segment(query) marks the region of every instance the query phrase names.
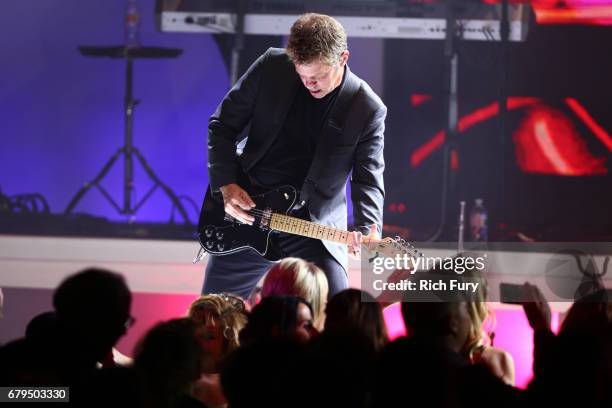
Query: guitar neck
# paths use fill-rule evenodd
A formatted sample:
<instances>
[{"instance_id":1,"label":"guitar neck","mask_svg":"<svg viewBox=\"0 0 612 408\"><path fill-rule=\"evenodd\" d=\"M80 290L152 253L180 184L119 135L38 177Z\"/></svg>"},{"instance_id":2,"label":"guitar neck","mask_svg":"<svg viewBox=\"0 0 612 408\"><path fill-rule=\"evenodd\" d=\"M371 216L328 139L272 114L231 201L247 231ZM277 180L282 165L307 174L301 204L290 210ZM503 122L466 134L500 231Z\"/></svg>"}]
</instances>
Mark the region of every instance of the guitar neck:
<instances>
[{"instance_id":1,"label":"guitar neck","mask_svg":"<svg viewBox=\"0 0 612 408\"><path fill-rule=\"evenodd\" d=\"M271 229L296 235L308 237L323 240L331 241L344 244L348 244L351 242L350 237L350 232L333 227L325 226L301 219L281 214L273 213L269 225Z\"/></svg>"}]
</instances>

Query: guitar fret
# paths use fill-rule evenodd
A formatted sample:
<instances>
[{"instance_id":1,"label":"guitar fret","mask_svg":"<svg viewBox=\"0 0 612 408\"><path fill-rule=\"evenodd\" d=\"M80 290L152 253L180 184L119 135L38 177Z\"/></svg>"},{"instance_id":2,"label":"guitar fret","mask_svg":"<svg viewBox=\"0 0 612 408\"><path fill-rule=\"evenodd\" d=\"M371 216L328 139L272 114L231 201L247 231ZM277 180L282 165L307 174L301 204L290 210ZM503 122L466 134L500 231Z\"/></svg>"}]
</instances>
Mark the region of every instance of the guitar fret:
<instances>
[{"instance_id":1,"label":"guitar fret","mask_svg":"<svg viewBox=\"0 0 612 408\"><path fill-rule=\"evenodd\" d=\"M332 241L340 243L348 243L348 235L347 231L328 226L322 226L312 222L280 214L273 214L270 223L270 227L275 230L313 238Z\"/></svg>"}]
</instances>

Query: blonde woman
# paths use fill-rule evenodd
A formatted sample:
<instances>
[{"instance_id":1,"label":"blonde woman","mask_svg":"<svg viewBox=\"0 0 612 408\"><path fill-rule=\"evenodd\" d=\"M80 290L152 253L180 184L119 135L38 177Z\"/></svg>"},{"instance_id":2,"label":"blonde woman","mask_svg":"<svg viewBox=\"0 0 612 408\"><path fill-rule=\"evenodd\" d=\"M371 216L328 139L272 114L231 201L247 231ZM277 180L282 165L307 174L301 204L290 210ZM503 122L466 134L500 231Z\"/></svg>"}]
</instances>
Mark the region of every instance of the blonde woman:
<instances>
[{"instance_id":1,"label":"blonde woman","mask_svg":"<svg viewBox=\"0 0 612 408\"><path fill-rule=\"evenodd\" d=\"M261 294L262 298L270 296L297 296L303 298L311 304L314 316L314 326L319 331L323 330L325 318L325 309L328 293L328 283L324 272L312 262L308 262L299 258L291 257L283 259L272 267L265 276Z\"/></svg>"},{"instance_id":2,"label":"blonde woman","mask_svg":"<svg viewBox=\"0 0 612 408\"><path fill-rule=\"evenodd\" d=\"M202 375L193 388L192 395L209 407L225 407L227 402L222 392L220 383L219 368L225 357L239 346L239 333L246 324L247 318L245 304L239 297L227 294L210 294L202 296L193 302L188 311L188 317L194 321L203 329L201 344L203 352L202 367Z\"/></svg>"},{"instance_id":3,"label":"blonde woman","mask_svg":"<svg viewBox=\"0 0 612 408\"><path fill-rule=\"evenodd\" d=\"M481 364L485 366L496 376L506 383L513 386L515 382L514 362L512 356L507 352L491 345L493 337L494 317L490 312L487 303L487 283L485 277L475 268L467 269L463 276L464 278L468 278L470 282L480 282L476 292L470 296L470 300L466 303L470 319L470 324L468 337L462 351L472 364ZM485 325L489 327L490 331L486 333L484 327ZM463 255L464 258L469 255Z\"/></svg>"}]
</instances>

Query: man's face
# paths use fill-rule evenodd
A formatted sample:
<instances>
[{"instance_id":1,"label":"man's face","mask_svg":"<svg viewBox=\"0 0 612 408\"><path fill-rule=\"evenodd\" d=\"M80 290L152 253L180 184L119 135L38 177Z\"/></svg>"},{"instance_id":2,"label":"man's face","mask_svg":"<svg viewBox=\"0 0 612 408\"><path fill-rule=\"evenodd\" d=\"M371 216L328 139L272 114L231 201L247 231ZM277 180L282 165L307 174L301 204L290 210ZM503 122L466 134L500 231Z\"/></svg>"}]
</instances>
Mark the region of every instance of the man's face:
<instances>
[{"instance_id":1,"label":"man's face","mask_svg":"<svg viewBox=\"0 0 612 408\"><path fill-rule=\"evenodd\" d=\"M305 87L306 87L312 97L319 99L324 97L334 90L342 81L345 66L348 59L349 51L344 51L334 65L330 65L319 60L314 61L306 64L295 64L296 71Z\"/></svg>"}]
</instances>

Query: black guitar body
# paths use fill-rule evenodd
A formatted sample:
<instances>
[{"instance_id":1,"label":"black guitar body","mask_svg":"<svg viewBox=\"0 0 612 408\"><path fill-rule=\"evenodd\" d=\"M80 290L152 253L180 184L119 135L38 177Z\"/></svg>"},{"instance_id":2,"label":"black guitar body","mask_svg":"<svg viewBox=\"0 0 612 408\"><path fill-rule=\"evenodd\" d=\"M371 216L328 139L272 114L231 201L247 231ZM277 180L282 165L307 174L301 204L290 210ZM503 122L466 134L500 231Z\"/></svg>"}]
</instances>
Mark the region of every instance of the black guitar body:
<instances>
[{"instance_id":1,"label":"black guitar body","mask_svg":"<svg viewBox=\"0 0 612 408\"><path fill-rule=\"evenodd\" d=\"M298 195L295 188L291 186L284 186L270 190L251 186L246 186L242 183L241 187L247 191L257 206L250 212L255 218L253 225L244 224L225 213L223 200L220 194L213 194L209 186L202 206L198 226L199 240L203 249L210 254L219 255L227 255L238 251L250 249L254 250L269 260L275 261L283 257L281 250L277 249L271 236L273 232L269 226L271 213L288 214L294 206Z\"/></svg>"}]
</instances>

